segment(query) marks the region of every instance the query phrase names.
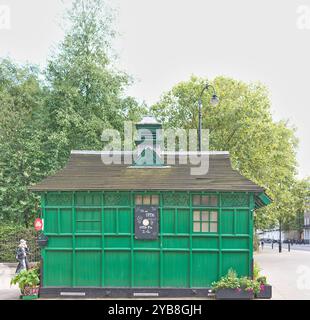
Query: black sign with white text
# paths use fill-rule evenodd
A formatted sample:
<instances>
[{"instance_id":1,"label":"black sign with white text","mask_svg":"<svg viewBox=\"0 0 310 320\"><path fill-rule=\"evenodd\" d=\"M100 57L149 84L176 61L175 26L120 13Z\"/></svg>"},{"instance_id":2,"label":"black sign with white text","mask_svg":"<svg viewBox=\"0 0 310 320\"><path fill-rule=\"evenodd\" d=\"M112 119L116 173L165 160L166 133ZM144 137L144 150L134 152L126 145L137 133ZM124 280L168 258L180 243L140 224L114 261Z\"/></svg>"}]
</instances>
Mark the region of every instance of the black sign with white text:
<instances>
[{"instance_id":1,"label":"black sign with white text","mask_svg":"<svg viewBox=\"0 0 310 320\"><path fill-rule=\"evenodd\" d=\"M146 205L142 206L136 206L135 211L135 238L138 239L157 239L158 237L158 206Z\"/></svg>"}]
</instances>

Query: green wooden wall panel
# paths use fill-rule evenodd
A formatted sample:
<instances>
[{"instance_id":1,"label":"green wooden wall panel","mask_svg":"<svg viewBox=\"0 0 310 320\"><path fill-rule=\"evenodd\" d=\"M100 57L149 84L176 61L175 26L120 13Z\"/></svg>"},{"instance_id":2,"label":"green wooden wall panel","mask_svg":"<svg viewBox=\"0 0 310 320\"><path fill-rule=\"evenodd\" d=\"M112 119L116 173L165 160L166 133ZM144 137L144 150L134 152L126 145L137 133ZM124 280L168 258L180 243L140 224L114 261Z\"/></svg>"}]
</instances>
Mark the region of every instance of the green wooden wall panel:
<instances>
[{"instance_id":1,"label":"green wooden wall panel","mask_svg":"<svg viewBox=\"0 0 310 320\"><path fill-rule=\"evenodd\" d=\"M222 206L225 207L249 207L249 198L248 194L239 192L237 193L223 193L222 196Z\"/></svg>"},{"instance_id":2,"label":"green wooden wall panel","mask_svg":"<svg viewBox=\"0 0 310 320\"><path fill-rule=\"evenodd\" d=\"M104 232L107 233L116 233L116 209L109 208L105 208L104 211Z\"/></svg>"},{"instance_id":3,"label":"green wooden wall panel","mask_svg":"<svg viewBox=\"0 0 310 320\"><path fill-rule=\"evenodd\" d=\"M175 210L173 209L163 209L162 211L161 221L163 233L175 233Z\"/></svg>"},{"instance_id":4,"label":"green wooden wall panel","mask_svg":"<svg viewBox=\"0 0 310 320\"><path fill-rule=\"evenodd\" d=\"M160 283L160 276L159 272L160 268L160 256L159 252L147 252L141 251L143 252L134 252L134 286L139 287L159 287Z\"/></svg>"},{"instance_id":5,"label":"green wooden wall panel","mask_svg":"<svg viewBox=\"0 0 310 320\"><path fill-rule=\"evenodd\" d=\"M247 210L236 210L236 233L239 234L249 234L249 211Z\"/></svg>"},{"instance_id":6,"label":"green wooden wall panel","mask_svg":"<svg viewBox=\"0 0 310 320\"><path fill-rule=\"evenodd\" d=\"M148 248L152 249L155 248L159 248L160 246L160 241L159 239L155 240L144 240L134 239L133 244L134 248Z\"/></svg>"},{"instance_id":7,"label":"green wooden wall panel","mask_svg":"<svg viewBox=\"0 0 310 320\"><path fill-rule=\"evenodd\" d=\"M230 268L234 269L237 272L238 276L249 276L248 261L249 257L249 253L247 252L223 252L222 256L223 258L223 274L226 274Z\"/></svg>"},{"instance_id":8,"label":"green wooden wall panel","mask_svg":"<svg viewBox=\"0 0 310 320\"><path fill-rule=\"evenodd\" d=\"M61 236L49 236L48 239L49 248L72 248L72 237L70 236L65 236L67 237Z\"/></svg>"},{"instance_id":9,"label":"green wooden wall panel","mask_svg":"<svg viewBox=\"0 0 310 320\"><path fill-rule=\"evenodd\" d=\"M44 286L96 286L129 287L133 286L146 287L171 287L184 288L207 287L219 277L219 271L223 275L232 267L241 275L250 275L252 252L250 228L252 221L250 217L249 194L235 193L225 193L223 205L220 208L219 194L198 192L191 193L183 192L156 192L160 197L159 225L161 229L157 240L137 240L131 233L134 228L134 200L135 192L108 192L47 192L42 202L45 230L49 237L49 242L45 250L44 273ZM205 201L196 206L200 210L216 210L219 214L218 220L220 224L218 228L219 234L192 232L193 224L191 220L193 195L209 196L208 206ZM148 276L151 268L152 276Z\"/></svg>"},{"instance_id":10,"label":"green wooden wall panel","mask_svg":"<svg viewBox=\"0 0 310 320\"><path fill-rule=\"evenodd\" d=\"M44 273L43 282L44 286L72 286L72 252L66 251L46 251L45 257L44 268Z\"/></svg>"},{"instance_id":11,"label":"green wooden wall panel","mask_svg":"<svg viewBox=\"0 0 310 320\"><path fill-rule=\"evenodd\" d=\"M76 248L101 248L102 238L98 236L76 236L75 240Z\"/></svg>"},{"instance_id":12,"label":"green wooden wall panel","mask_svg":"<svg viewBox=\"0 0 310 320\"><path fill-rule=\"evenodd\" d=\"M192 276L193 286L200 288L211 286L212 282L217 280L219 271L218 268L218 253L213 253L193 252L193 261L192 266L193 264Z\"/></svg>"},{"instance_id":13,"label":"green wooden wall panel","mask_svg":"<svg viewBox=\"0 0 310 320\"><path fill-rule=\"evenodd\" d=\"M76 192L75 197L76 205L79 206L100 206L102 202L102 193L98 192Z\"/></svg>"},{"instance_id":14,"label":"green wooden wall panel","mask_svg":"<svg viewBox=\"0 0 310 320\"><path fill-rule=\"evenodd\" d=\"M168 236L167 236L164 236L163 239L163 247L166 248L189 248L189 237Z\"/></svg>"},{"instance_id":15,"label":"green wooden wall panel","mask_svg":"<svg viewBox=\"0 0 310 320\"><path fill-rule=\"evenodd\" d=\"M130 252L124 251L105 251L105 266L104 270L105 280L105 285L113 287L130 287L131 283L131 261Z\"/></svg>"},{"instance_id":16,"label":"green wooden wall panel","mask_svg":"<svg viewBox=\"0 0 310 320\"><path fill-rule=\"evenodd\" d=\"M46 201L45 205L48 206L59 206L57 205L66 206L70 206L72 202L72 193L70 192L48 192L46 195Z\"/></svg>"},{"instance_id":17,"label":"green wooden wall panel","mask_svg":"<svg viewBox=\"0 0 310 320\"><path fill-rule=\"evenodd\" d=\"M62 208L58 210L60 210L60 222L59 220L60 226L60 233L72 233L72 209Z\"/></svg>"},{"instance_id":18,"label":"green wooden wall panel","mask_svg":"<svg viewBox=\"0 0 310 320\"><path fill-rule=\"evenodd\" d=\"M177 233L190 233L190 228L191 227L190 220L190 210L188 209L178 209L177 212Z\"/></svg>"},{"instance_id":19,"label":"green wooden wall panel","mask_svg":"<svg viewBox=\"0 0 310 320\"><path fill-rule=\"evenodd\" d=\"M189 253L185 252L163 252L163 287L171 287L184 288L189 287Z\"/></svg>"},{"instance_id":20,"label":"green wooden wall panel","mask_svg":"<svg viewBox=\"0 0 310 320\"><path fill-rule=\"evenodd\" d=\"M101 232L101 211L100 209L88 208L79 208L77 209L76 210L76 232L79 233L97 233Z\"/></svg>"},{"instance_id":21,"label":"green wooden wall panel","mask_svg":"<svg viewBox=\"0 0 310 320\"><path fill-rule=\"evenodd\" d=\"M222 234L233 234L234 232L234 211L225 209L226 210L222 210L222 213L220 218Z\"/></svg>"},{"instance_id":22,"label":"green wooden wall panel","mask_svg":"<svg viewBox=\"0 0 310 320\"><path fill-rule=\"evenodd\" d=\"M90 251L85 252L81 251L77 251L76 254L76 286L92 286L97 287L95 286L100 286L101 272L101 251L90 252Z\"/></svg>"},{"instance_id":23,"label":"green wooden wall panel","mask_svg":"<svg viewBox=\"0 0 310 320\"><path fill-rule=\"evenodd\" d=\"M47 209L45 210L44 221L44 231L47 233L58 233L58 209Z\"/></svg>"},{"instance_id":24,"label":"green wooden wall panel","mask_svg":"<svg viewBox=\"0 0 310 320\"><path fill-rule=\"evenodd\" d=\"M129 208L120 208L118 214L118 232L121 233L130 233L131 231L131 209Z\"/></svg>"},{"instance_id":25,"label":"green wooden wall panel","mask_svg":"<svg viewBox=\"0 0 310 320\"><path fill-rule=\"evenodd\" d=\"M209 249L218 249L218 238L216 237L210 237L195 236L192 240L192 245L194 249L204 249L202 248Z\"/></svg>"},{"instance_id":26,"label":"green wooden wall panel","mask_svg":"<svg viewBox=\"0 0 310 320\"><path fill-rule=\"evenodd\" d=\"M105 246L108 248L130 248L131 246L131 237L129 236L105 236Z\"/></svg>"},{"instance_id":27,"label":"green wooden wall panel","mask_svg":"<svg viewBox=\"0 0 310 320\"><path fill-rule=\"evenodd\" d=\"M248 238L238 237L223 237L222 240L222 248L225 249L248 249L249 247L249 240Z\"/></svg>"}]
</instances>

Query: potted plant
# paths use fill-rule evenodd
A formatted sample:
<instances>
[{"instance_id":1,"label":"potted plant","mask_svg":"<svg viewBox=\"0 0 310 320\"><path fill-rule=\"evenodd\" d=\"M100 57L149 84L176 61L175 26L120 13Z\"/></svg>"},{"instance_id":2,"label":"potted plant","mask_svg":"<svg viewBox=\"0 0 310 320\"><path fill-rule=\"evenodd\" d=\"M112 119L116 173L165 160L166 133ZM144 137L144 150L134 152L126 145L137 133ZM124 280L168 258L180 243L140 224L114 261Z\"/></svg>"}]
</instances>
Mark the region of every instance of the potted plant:
<instances>
[{"instance_id":1,"label":"potted plant","mask_svg":"<svg viewBox=\"0 0 310 320\"><path fill-rule=\"evenodd\" d=\"M226 276L222 277L219 281L212 283L212 287L215 292L216 299L225 300L246 300L254 298L254 294L258 289L258 284L255 284L254 281L247 278L238 278L237 273L232 269L230 269Z\"/></svg>"},{"instance_id":2,"label":"potted plant","mask_svg":"<svg viewBox=\"0 0 310 320\"><path fill-rule=\"evenodd\" d=\"M259 276L256 281L259 283L260 288L259 292L256 293L256 298L263 299L271 299L272 295L272 286L268 284L265 276Z\"/></svg>"},{"instance_id":3,"label":"potted plant","mask_svg":"<svg viewBox=\"0 0 310 320\"><path fill-rule=\"evenodd\" d=\"M11 285L14 284L18 284L21 291L21 295L20 298L25 300L29 300L38 298L40 280L39 275L39 269L40 268L36 267L28 270L23 270L12 278L11 281Z\"/></svg>"}]
</instances>

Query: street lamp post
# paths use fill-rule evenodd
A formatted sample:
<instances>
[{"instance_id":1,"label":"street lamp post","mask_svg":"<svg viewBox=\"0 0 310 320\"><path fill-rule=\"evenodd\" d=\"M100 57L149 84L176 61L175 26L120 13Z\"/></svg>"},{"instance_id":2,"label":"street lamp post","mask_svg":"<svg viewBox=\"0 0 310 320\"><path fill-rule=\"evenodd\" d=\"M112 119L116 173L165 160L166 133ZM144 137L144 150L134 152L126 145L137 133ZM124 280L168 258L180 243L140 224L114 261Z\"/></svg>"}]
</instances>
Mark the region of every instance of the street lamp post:
<instances>
[{"instance_id":1,"label":"street lamp post","mask_svg":"<svg viewBox=\"0 0 310 320\"><path fill-rule=\"evenodd\" d=\"M283 252L282 251L282 221L280 218L279 225L279 253Z\"/></svg>"},{"instance_id":2,"label":"street lamp post","mask_svg":"<svg viewBox=\"0 0 310 320\"><path fill-rule=\"evenodd\" d=\"M219 103L219 99L217 95L216 94L214 87L207 82L201 92L199 98L198 102L199 110L199 117L198 122L199 120L198 127L198 147L199 151L201 151L202 145L202 132L201 134L202 128L202 96L204 92L204 91L209 90L210 87L213 91L213 94L211 99L210 101L211 105L215 106Z\"/></svg>"}]
</instances>

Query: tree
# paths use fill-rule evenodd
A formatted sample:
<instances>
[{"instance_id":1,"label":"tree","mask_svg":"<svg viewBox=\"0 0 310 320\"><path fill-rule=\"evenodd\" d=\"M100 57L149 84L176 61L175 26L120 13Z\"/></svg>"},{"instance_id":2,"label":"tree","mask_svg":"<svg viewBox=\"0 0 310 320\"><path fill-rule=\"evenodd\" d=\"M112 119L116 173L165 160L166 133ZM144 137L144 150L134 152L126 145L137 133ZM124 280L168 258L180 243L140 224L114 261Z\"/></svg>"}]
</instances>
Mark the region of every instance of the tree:
<instances>
[{"instance_id":1,"label":"tree","mask_svg":"<svg viewBox=\"0 0 310 320\"><path fill-rule=\"evenodd\" d=\"M28 191L28 186L37 182L61 168L67 160L71 149L96 149L102 146L100 137L104 128L120 128L124 119L137 120L145 108L137 104L134 98L125 96L124 89L131 81L130 77L123 72L117 71L109 56L111 37L115 36L111 28L112 18L102 0L75 0L72 9L67 14L67 21L70 25L65 36L56 53L52 56L44 73L32 65L19 65L6 59L0 61L0 97L2 112L0 119L0 221L28 224L34 216L38 199L36 195Z\"/></svg>"},{"instance_id":2,"label":"tree","mask_svg":"<svg viewBox=\"0 0 310 320\"><path fill-rule=\"evenodd\" d=\"M73 149L99 149L103 146L100 138L103 128L120 128L126 119L136 120L140 113L141 108L132 97L124 97L124 88L129 85L131 81L129 76L123 72L117 71L109 56L111 40L115 34L112 28L112 16L103 0L75 0L72 8L67 14L67 20L70 25L66 33L64 40L60 45L58 51L49 62L46 72L49 87L51 91L47 104L50 116L50 122L51 140L61 143L59 149L60 164L64 163L68 156L69 151Z\"/></svg>"},{"instance_id":3,"label":"tree","mask_svg":"<svg viewBox=\"0 0 310 320\"><path fill-rule=\"evenodd\" d=\"M296 162L295 153L297 142L294 132L294 128L290 128L287 122L282 121L278 122L273 121L270 109L271 105L266 87L259 83L253 83L249 84L229 78L217 77L212 83L220 99L220 104L216 107L210 106L211 93L205 93L202 98L202 126L210 130L210 150L221 150L230 151L233 167L238 170L245 176L266 189L268 195L274 200L270 206L258 210L256 216L256 226L262 228L275 225L282 215L286 217L297 214L293 192L296 181ZM198 101L200 92L207 80L192 76L189 81L181 82L173 87L170 91L163 94L160 101L153 105L151 109L158 118L163 121L164 127L183 128L198 128Z\"/></svg>"},{"instance_id":4,"label":"tree","mask_svg":"<svg viewBox=\"0 0 310 320\"><path fill-rule=\"evenodd\" d=\"M40 180L50 169L52 163L46 160L44 150L48 147L46 142L48 137L43 132L44 123L46 120L44 109L44 89L41 85L39 79L39 70L35 67L30 65L20 66L7 59L0 60L0 95L2 114L0 118L0 143L1 147L0 158L0 221L4 221L18 223L27 223L31 216L33 215L36 201L36 196L28 192L27 187L29 184Z\"/></svg>"}]
</instances>

